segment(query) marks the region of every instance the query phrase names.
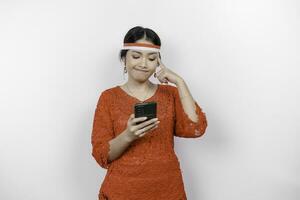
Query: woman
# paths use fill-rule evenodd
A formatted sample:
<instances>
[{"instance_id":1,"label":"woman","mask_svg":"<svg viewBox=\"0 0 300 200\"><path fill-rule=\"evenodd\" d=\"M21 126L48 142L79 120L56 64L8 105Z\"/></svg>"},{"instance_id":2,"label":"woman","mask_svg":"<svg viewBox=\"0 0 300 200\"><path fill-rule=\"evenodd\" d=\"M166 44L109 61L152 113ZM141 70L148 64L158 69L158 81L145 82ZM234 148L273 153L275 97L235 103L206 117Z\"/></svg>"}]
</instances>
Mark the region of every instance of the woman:
<instances>
[{"instance_id":1,"label":"woman","mask_svg":"<svg viewBox=\"0 0 300 200\"><path fill-rule=\"evenodd\" d=\"M207 127L207 123L205 114L191 95L183 78L169 69L161 62L159 50L161 45L160 38L153 30L139 26L129 29L124 39L124 46L120 53L120 59L124 67L124 72L128 74L128 81L123 85L117 86L104 90L100 95L95 112L92 135L92 155L102 168L108 169L98 195L99 200L168 200L185 200L186 196L179 162L174 150L174 136L189 138L195 138L203 135ZM157 102L157 118L147 120L143 117L135 118L133 108L136 103L153 101ZM163 84L154 84L148 80L153 73L156 78ZM156 74L155 72L158 66L162 69ZM168 85L169 82L177 86Z\"/></svg>"}]
</instances>

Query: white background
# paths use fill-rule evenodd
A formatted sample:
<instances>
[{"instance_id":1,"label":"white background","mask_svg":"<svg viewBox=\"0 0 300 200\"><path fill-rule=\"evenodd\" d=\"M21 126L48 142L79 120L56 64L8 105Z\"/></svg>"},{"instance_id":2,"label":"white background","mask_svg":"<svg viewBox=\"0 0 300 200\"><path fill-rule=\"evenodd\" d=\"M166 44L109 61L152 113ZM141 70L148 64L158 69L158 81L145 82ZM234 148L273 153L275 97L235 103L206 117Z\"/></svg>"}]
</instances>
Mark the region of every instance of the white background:
<instances>
[{"instance_id":1,"label":"white background","mask_svg":"<svg viewBox=\"0 0 300 200\"><path fill-rule=\"evenodd\" d=\"M0 5L0 84L1 88L0 109L1 128L0 133L0 200L7 200L70 200L97 199L97 194L106 171L99 167L91 155L91 147L90 138L94 111L100 92L104 89L123 84L123 70L118 58L119 49L128 30L137 25L153 29L160 36L162 43L162 60L164 64L184 78L192 94L207 115L208 127L205 135L196 139L175 138L175 147L182 168L187 196L189 200L300 200L299 122L300 116L299 103L300 99L299 80L300 49L299 0L243 0L165 1L161 0L143 1L139 0L123 1L69 1L65 0L39 1L11 1L1 0ZM152 77L154 82L159 82Z\"/></svg>"}]
</instances>

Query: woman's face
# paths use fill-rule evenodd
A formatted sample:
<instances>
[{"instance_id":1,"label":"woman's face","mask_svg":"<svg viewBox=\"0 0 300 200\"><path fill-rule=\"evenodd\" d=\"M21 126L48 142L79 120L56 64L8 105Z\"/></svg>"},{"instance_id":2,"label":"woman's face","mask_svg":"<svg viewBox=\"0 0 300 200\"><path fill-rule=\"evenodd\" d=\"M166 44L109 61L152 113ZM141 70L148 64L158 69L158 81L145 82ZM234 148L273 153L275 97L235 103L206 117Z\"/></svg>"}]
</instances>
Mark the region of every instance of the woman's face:
<instances>
[{"instance_id":1,"label":"woman's face","mask_svg":"<svg viewBox=\"0 0 300 200\"><path fill-rule=\"evenodd\" d=\"M145 81L155 72L156 68L158 65L158 52L149 51L145 50L128 50L126 56L126 63L125 63L128 74L130 77L140 82L144 82ZM152 44L152 43L143 39L144 40L139 40L136 42L143 43Z\"/></svg>"}]
</instances>

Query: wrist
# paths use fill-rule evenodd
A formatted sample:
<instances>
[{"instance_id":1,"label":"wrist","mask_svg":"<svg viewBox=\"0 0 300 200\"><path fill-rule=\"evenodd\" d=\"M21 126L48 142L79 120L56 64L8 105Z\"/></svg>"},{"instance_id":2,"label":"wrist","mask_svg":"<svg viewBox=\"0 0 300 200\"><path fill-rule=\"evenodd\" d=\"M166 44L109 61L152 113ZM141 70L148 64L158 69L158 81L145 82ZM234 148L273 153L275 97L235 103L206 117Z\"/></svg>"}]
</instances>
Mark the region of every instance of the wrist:
<instances>
[{"instance_id":1,"label":"wrist","mask_svg":"<svg viewBox=\"0 0 300 200\"><path fill-rule=\"evenodd\" d=\"M130 136L128 130L127 129L123 132L122 136L123 134L123 139L126 143L130 143L134 141L135 140L131 137Z\"/></svg>"}]
</instances>

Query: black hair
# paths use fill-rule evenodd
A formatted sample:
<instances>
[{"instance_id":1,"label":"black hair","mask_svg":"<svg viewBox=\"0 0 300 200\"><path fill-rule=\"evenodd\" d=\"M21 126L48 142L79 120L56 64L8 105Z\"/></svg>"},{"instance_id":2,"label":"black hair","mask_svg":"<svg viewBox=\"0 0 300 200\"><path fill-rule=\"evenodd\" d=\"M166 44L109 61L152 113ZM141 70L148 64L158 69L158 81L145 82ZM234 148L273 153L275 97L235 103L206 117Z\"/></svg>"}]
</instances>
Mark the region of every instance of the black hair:
<instances>
[{"instance_id":1,"label":"black hair","mask_svg":"<svg viewBox=\"0 0 300 200\"><path fill-rule=\"evenodd\" d=\"M158 35L152 30L148 28L145 28L141 26L136 26L132 28L126 33L126 34L124 38L123 43L133 43L140 39L144 38L145 36L145 40L146 40L154 44L155 45L161 46L161 41ZM119 54L119 59L121 62L122 58L126 57L126 56L128 49L126 50L121 50ZM159 58L161 58L160 53L159 54Z\"/></svg>"}]
</instances>

